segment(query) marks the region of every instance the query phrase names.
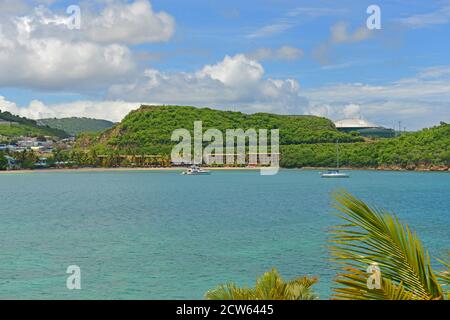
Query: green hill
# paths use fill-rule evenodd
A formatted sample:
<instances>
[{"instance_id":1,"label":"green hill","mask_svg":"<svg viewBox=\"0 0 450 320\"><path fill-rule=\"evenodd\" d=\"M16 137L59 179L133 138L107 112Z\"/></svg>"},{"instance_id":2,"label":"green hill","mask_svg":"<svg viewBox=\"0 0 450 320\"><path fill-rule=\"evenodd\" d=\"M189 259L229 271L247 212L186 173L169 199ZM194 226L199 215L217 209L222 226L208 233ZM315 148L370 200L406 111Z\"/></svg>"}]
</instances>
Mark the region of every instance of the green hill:
<instances>
[{"instance_id":1,"label":"green hill","mask_svg":"<svg viewBox=\"0 0 450 320\"><path fill-rule=\"evenodd\" d=\"M383 167L389 168L418 169L434 168L444 170L450 166L450 124L442 123L438 126L416 132L402 134L402 135L396 138L384 139L359 143L345 143L340 145L340 162L342 166L357 167L365 168L370 167L376 168ZM335 165L335 160L336 148L335 144L316 144L312 145L303 145L283 146L282 151L283 155L282 162L282 166L291 168L308 166L319 167L317 166L331 167Z\"/></svg>"},{"instance_id":2,"label":"green hill","mask_svg":"<svg viewBox=\"0 0 450 320\"><path fill-rule=\"evenodd\" d=\"M93 147L102 152L107 153L113 150L130 154L153 153L161 153L168 154L174 144L170 139L173 131L180 128L187 128L193 135L193 127L194 121L202 121L204 131L210 128L215 128L224 132L228 129L239 128L246 130L250 128L261 129L280 129L280 143L286 145L321 143L332 142L338 140L345 142L352 142L363 141L361 137L337 131L332 121L327 119L313 116L287 116L263 113L249 115L240 112L222 111L205 108L201 109L183 106L142 106L139 110L133 111L124 118L122 122L98 135L83 135L79 140L79 145Z\"/></svg>"},{"instance_id":3,"label":"green hill","mask_svg":"<svg viewBox=\"0 0 450 320\"><path fill-rule=\"evenodd\" d=\"M81 133L90 132L98 132L113 127L114 123L110 121L88 118L82 118L72 117L70 118L63 118L59 119L55 118L45 119L41 119L37 121L39 125L44 125L48 126L52 128L63 130L68 133L72 135L77 135Z\"/></svg>"},{"instance_id":4,"label":"green hill","mask_svg":"<svg viewBox=\"0 0 450 320\"><path fill-rule=\"evenodd\" d=\"M353 133L340 133L329 119L312 116L289 116L261 113L249 115L245 113L176 106L142 106L141 108L128 114L121 123L98 134L82 134L77 141L77 149L88 149L94 154L126 154L130 155L151 154L169 155L175 143L170 140L172 132L179 128L185 128L193 132L193 122L199 120L203 121L203 129L216 128L224 132L228 129L241 128L245 130L250 128L261 129L280 129L281 166L289 168L312 167L334 167L336 160L336 141L340 140L340 165L359 168L378 167L411 169L441 167L437 169L447 170L450 165L450 125L443 123L439 126L412 133L407 133L395 138L370 140Z\"/></svg>"},{"instance_id":5,"label":"green hill","mask_svg":"<svg viewBox=\"0 0 450 320\"><path fill-rule=\"evenodd\" d=\"M69 136L65 131L48 127L49 126L39 126L37 122L34 120L14 115L9 112L0 112L0 135L5 136L9 138L23 136L51 136L60 138L64 138Z\"/></svg>"}]
</instances>

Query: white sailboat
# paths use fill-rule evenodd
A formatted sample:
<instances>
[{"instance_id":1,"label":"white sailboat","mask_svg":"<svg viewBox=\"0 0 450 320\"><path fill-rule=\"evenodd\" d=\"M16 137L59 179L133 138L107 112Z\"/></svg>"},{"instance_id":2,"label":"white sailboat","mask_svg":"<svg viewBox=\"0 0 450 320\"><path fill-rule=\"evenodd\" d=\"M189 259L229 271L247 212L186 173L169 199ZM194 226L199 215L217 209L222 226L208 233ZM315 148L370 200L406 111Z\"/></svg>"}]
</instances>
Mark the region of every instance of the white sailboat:
<instances>
[{"instance_id":1,"label":"white sailboat","mask_svg":"<svg viewBox=\"0 0 450 320\"><path fill-rule=\"evenodd\" d=\"M337 165L335 170L330 170L326 173L321 173L321 177L324 178L348 178L350 177L349 174L340 172L339 167L339 141L337 141L336 146L337 161Z\"/></svg>"}]
</instances>

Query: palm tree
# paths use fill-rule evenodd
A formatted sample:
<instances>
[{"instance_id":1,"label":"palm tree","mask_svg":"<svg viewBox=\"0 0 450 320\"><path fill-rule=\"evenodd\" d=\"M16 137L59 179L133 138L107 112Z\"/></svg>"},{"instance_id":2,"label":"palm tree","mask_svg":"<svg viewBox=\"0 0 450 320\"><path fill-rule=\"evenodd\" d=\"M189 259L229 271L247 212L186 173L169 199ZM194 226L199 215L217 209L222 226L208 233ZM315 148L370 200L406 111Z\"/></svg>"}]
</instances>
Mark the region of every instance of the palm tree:
<instances>
[{"instance_id":1,"label":"palm tree","mask_svg":"<svg viewBox=\"0 0 450 320\"><path fill-rule=\"evenodd\" d=\"M279 274L276 269L273 269L256 280L256 284L254 288L240 287L232 283L218 286L214 289L209 291L205 294L205 298L209 300L313 300L318 298L311 290L311 286L317 282L317 278L311 278L303 277L287 282L284 281Z\"/></svg>"},{"instance_id":2,"label":"palm tree","mask_svg":"<svg viewBox=\"0 0 450 320\"><path fill-rule=\"evenodd\" d=\"M331 230L332 236L330 250L334 260L343 267L343 272L339 274L335 280L337 284L333 298L338 299L414 300L440 300L449 296L448 286L450 281L449 263L441 261L446 266L447 270L439 274L432 269L428 252L423 247L417 235L406 224L402 224L397 217L383 210L372 208L343 190L335 195L337 215L346 222L336 227ZM374 263L379 266L381 274L381 285L377 288L369 289L367 267Z\"/></svg>"}]
</instances>

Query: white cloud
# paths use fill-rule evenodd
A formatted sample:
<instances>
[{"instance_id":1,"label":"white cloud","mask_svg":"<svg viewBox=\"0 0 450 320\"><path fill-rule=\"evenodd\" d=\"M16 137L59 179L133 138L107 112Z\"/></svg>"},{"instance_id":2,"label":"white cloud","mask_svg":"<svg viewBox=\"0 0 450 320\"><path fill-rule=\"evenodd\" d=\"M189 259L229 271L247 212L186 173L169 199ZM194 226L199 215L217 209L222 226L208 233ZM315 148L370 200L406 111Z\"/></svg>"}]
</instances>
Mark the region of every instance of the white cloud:
<instances>
[{"instance_id":1,"label":"white cloud","mask_svg":"<svg viewBox=\"0 0 450 320\"><path fill-rule=\"evenodd\" d=\"M419 28L426 27L434 25L438 25L447 24L450 22L450 6L445 6L433 12L422 14L411 15L411 16L404 18L396 19L401 23L411 28Z\"/></svg>"},{"instance_id":2,"label":"white cloud","mask_svg":"<svg viewBox=\"0 0 450 320\"><path fill-rule=\"evenodd\" d=\"M331 26L330 31L330 37L325 41L313 49L313 56L317 61L323 65L327 65L332 64L331 52L335 46L345 44L361 42L367 40L372 36L374 31L369 30L367 27L363 26L358 28L352 32L348 32L348 24L344 22L339 22Z\"/></svg>"},{"instance_id":3,"label":"white cloud","mask_svg":"<svg viewBox=\"0 0 450 320\"><path fill-rule=\"evenodd\" d=\"M302 15L317 18L315 17L330 16L334 16L343 14L347 12L347 10L345 9L336 8L306 7L297 7L289 12L288 15L294 17Z\"/></svg>"},{"instance_id":4,"label":"white cloud","mask_svg":"<svg viewBox=\"0 0 450 320\"><path fill-rule=\"evenodd\" d=\"M33 118L52 117L85 116L119 121L130 111L142 104L172 104L240 110L248 113L264 111L285 114L310 114L327 117L336 120L344 118L357 118L361 116L370 121L390 128L400 120L409 129L417 129L438 124L441 121L450 122L450 88L449 67L445 66L429 68L419 71L416 77L402 79L383 85L372 85L361 83L349 83L335 84L313 89L300 89L299 84L293 80L265 79L262 66L241 55L228 57L216 64L210 65L192 73L165 73L155 70L147 70L140 79L127 85L112 86L109 101L80 101L65 103L49 104L39 101L33 101L27 106L18 106L0 96L0 109ZM249 79L248 84L237 85L232 81L237 74L245 74ZM129 101L122 101L125 96Z\"/></svg>"},{"instance_id":5,"label":"white cloud","mask_svg":"<svg viewBox=\"0 0 450 320\"><path fill-rule=\"evenodd\" d=\"M254 59L259 61L270 60L284 60L291 61L299 59L303 57L304 53L302 49L289 46L283 46L277 49L265 48L259 48L252 52L248 54L246 54L250 59Z\"/></svg>"},{"instance_id":6,"label":"white cloud","mask_svg":"<svg viewBox=\"0 0 450 320\"><path fill-rule=\"evenodd\" d=\"M74 92L81 88L95 90L106 87L121 78L132 76L135 71L135 60L131 51L125 44L135 44L168 40L174 32L174 18L163 12L154 12L148 0L138 0L128 3L117 0L105 1L101 14L95 14L87 8L82 10L81 30L70 30L67 26L70 20L64 12L57 14L41 4L28 14L21 16L2 15L0 23L0 86L7 86L46 89L66 89ZM15 6L9 5L8 9L18 11ZM0 8L5 7L7 2L0 2Z\"/></svg>"},{"instance_id":7,"label":"white cloud","mask_svg":"<svg viewBox=\"0 0 450 320\"><path fill-rule=\"evenodd\" d=\"M282 33L308 20L312 20L320 17L327 16L331 16L340 15L346 12L346 9L327 8L313 7L297 7L290 10L282 17L276 21L270 24L263 26L256 30L248 34L247 33L247 38L261 38L270 36ZM301 19L298 18L301 16Z\"/></svg>"},{"instance_id":8,"label":"white cloud","mask_svg":"<svg viewBox=\"0 0 450 320\"><path fill-rule=\"evenodd\" d=\"M201 71L197 72L197 76L200 78L209 78L220 81L225 85L231 87L237 87L251 85L260 80L264 74L264 70L261 64L242 55L237 55L233 57L226 56L223 61L213 65L205 65Z\"/></svg>"},{"instance_id":9,"label":"white cloud","mask_svg":"<svg viewBox=\"0 0 450 320\"><path fill-rule=\"evenodd\" d=\"M349 33L348 28L348 24L344 22L338 22L331 27L331 42L336 44L358 42L366 40L370 37L372 33L367 27L363 26L356 29L353 33Z\"/></svg>"},{"instance_id":10,"label":"white cloud","mask_svg":"<svg viewBox=\"0 0 450 320\"><path fill-rule=\"evenodd\" d=\"M331 119L337 120L344 119L358 118L362 117L362 107L358 104L351 103L349 104L344 104L340 105L332 104L334 105L326 104L315 104L310 106L308 110L308 114L324 117Z\"/></svg>"},{"instance_id":11,"label":"white cloud","mask_svg":"<svg viewBox=\"0 0 450 320\"><path fill-rule=\"evenodd\" d=\"M361 106L357 104L347 104L349 105L345 105L342 111L342 113L345 117L346 118L358 118L361 114Z\"/></svg>"},{"instance_id":12,"label":"white cloud","mask_svg":"<svg viewBox=\"0 0 450 320\"><path fill-rule=\"evenodd\" d=\"M33 100L26 106L19 106L15 103L7 100L2 96L0 96L0 109L3 111L8 111L15 114L33 119L52 118L75 117L88 117L100 119L104 119L116 122L120 121L131 111L138 108L142 103L137 102L126 102L118 100L112 101L80 101L63 103L47 104L38 100Z\"/></svg>"},{"instance_id":13,"label":"white cloud","mask_svg":"<svg viewBox=\"0 0 450 320\"><path fill-rule=\"evenodd\" d=\"M21 14L27 11L28 10L28 6L25 1L21 0L0 0L0 15L12 15Z\"/></svg>"},{"instance_id":14,"label":"white cloud","mask_svg":"<svg viewBox=\"0 0 450 320\"><path fill-rule=\"evenodd\" d=\"M282 80L278 79L264 78L264 69L261 64L241 54L232 57L228 56L216 64L206 65L195 72L189 73L180 72L172 73L166 73L152 69L148 69L136 80L124 85L113 85L110 89L109 98L105 101L80 101L49 104L35 99L26 106L19 106L0 96L0 109L5 110L31 118L64 117L76 116L83 117L92 117L116 121L120 121L127 113L143 104L166 104L193 105L201 107L214 107L228 110L235 109L250 113L257 112L270 112L290 114L302 114L306 112L308 103L306 99L301 96L299 84L295 80L289 79Z\"/></svg>"},{"instance_id":15,"label":"white cloud","mask_svg":"<svg viewBox=\"0 0 450 320\"><path fill-rule=\"evenodd\" d=\"M81 24L79 30L73 30L67 27L72 23L69 14L63 11L59 12L54 12L47 7L42 5L36 7L32 13L26 15L31 27L32 36L50 36L72 40L81 40L107 44L115 43L128 44L141 44L168 41L173 35L175 31L175 22L174 18L165 12L154 12L151 3L147 0L134 0L131 4L118 0L111 1L106 1L100 12L93 11L91 7L86 5L81 6Z\"/></svg>"},{"instance_id":16,"label":"white cloud","mask_svg":"<svg viewBox=\"0 0 450 320\"><path fill-rule=\"evenodd\" d=\"M418 77L422 79L433 79L445 77L449 77L450 75L450 66L435 66L437 67L432 67L426 68L419 73Z\"/></svg>"},{"instance_id":17,"label":"white cloud","mask_svg":"<svg viewBox=\"0 0 450 320\"><path fill-rule=\"evenodd\" d=\"M309 99L311 106L309 112L313 114L326 112L326 115L334 119L362 115L372 121L387 126L392 126L392 123L401 120L411 129L416 129L437 124L441 121L450 121L450 68L446 66L423 69L415 77L401 79L385 85L372 85L360 83L347 83L330 85L315 89L304 90L302 94Z\"/></svg>"},{"instance_id":18,"label":"white cloud","mask_svg":"<svg viewBox=\"0 0 450 320\"><path fill-rule=\"evenodd\" d=\"M96 42L112 43L115 42L137 44L167 41L171 38L174 33L175 27L175 22L173 17L164 12L154 12L149 1L145 0L137 0L130 4L122 3L112 3L103 10L100 15L91 19L85 19L86 28L89 39Z\"/></svg>"},{"instance_id":19,"label":"white cloud","mask_svg":"<svg viewBox=\"0 0 450 320\"><path fill-rule=\"evenodd\" d=\"M285 21L287 20L282 20L282 21L272 24L264 26L257 30L247 35L248 38L260 38L274 35L275 34L281 33L293 27L294 27L295 24L291 22Z\"/></svg>"},{"instance_id":20,"label":"white cloud","mask_svg":"<svg viewBox=\"0 0 450 320\"><path fill-rule=\"evenodd\" d=\"M80 87L111 81L115 77L127 74L135 68L131 53L127 47L115 44L101 46L94 43L82 41L76 42L68 42L55 38L48 38L36 39L30 38L26 30L26 23L23 21L23 25L19 26L19 33L17 38L10 38L0 31L0 85L35 88L54 89Z\"/></svg>"},{"instance_id":21,"label":"white cloud","mask_svg":"<svg viewBox=\"0 0 450 320\"><path fill-rule=\"evenodd\" d=\"M212 65L207 65L196 72L190 73L164 73L153 69L146 70L143 76L138 80L130 84L112 86L110 93L111 98L127 97L129 99L141 101L150 101L167 104L189 104L199 106L206 106L228 108L237 107L241 110L249 112L268 111L280 113L301 114L306 110L307 101L300 94L299 84L295 80L289 79L282 80L276 79L264 79L264 68L257 62L241 54L232 57L226 56L222 61Z\"/></svg>"}]
</instances>

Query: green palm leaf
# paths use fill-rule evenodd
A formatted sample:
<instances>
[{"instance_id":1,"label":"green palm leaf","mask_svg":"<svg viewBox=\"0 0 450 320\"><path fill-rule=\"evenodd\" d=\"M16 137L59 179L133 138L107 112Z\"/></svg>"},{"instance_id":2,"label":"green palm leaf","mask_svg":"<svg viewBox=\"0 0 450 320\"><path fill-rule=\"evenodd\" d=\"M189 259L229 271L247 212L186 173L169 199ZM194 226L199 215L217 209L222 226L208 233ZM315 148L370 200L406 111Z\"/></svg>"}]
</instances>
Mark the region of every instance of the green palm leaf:
<instances>
[{"instance_id":1,"label":"green palm leaf","mask_svg":"<svg viewBox=\"0 0 450 320\"><path fill-rule=\"evenodd\" d=\"M450 251L448 255L447 261L441 260L437 260L447 268L438 274L438 277L441 281L443 287L444 287L447 297L446 297L449 301L450 299Z\"/></svg>"},{"instance_id":2,"label":"green palm leaf","mask_svg":"<svg viewBox=\"0 0 450 320\"><path fill-rule=\"evenodd\" d=\"M346 272L338 275L336 282L342 286L335 289L334 299L345 300L419 300L420 298L407 291L402 284L396 286L391 280L384 278L380 289L368 289L367 282L367 273L354 268L345 268Z\"/></svg>"},{"instance_id":3,"label":"green palm leaf","mask_svg":"<svg viewBox=\"0 0 450 320\"><path fill-rule=\"evenodd\" d=\"M335 207L341 212L337 215L347 222L332 229L332 244L330 248L333 259L345 268L346 273L338 275L336 281L340 286L335 289L335 298L364 299L408 298L415 299L443 299L442 289L431 267L429 255L424 249L417 235L411 231L408 225L404 225L394 216L385 211L368 207L365 203L345 192L341 192L335 195L337 203ZM382 284L383 288L379 290L368 290L366 283L368 275L366 271L368 266L376 261L381 269L383 279Z\"/></svg>"},{"instance_id":4,"label":"green palm leaf","mask_svg":"<svg viewBox=\"0 0 450 320\"><path fill-rule=\"evenodd\" d=\"M209 291L205 294L205 298L211 300L313 300L318 298L311 290L311 286L317 282L317 278L311 278L303 277L287 282L284 281L275 268L266 273L257 280L254 288L240 287L234 284L221 285Z\"/></svg>"},{"instance_id":5,"label":"green palm leaf","mask_svg":"<svg viewBox=\"0 0 450 320\"><path fill-rule=\"evenodd\" d=\"M256 298L252 289L246 288L241 288L235 285L230 283L231 284L220 285L214 289L209 291L205 294L205 298L209 300L255 300Z\"/></svg>"}]
</instances>

